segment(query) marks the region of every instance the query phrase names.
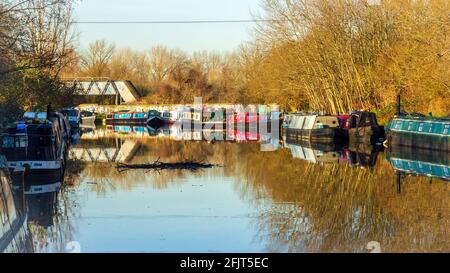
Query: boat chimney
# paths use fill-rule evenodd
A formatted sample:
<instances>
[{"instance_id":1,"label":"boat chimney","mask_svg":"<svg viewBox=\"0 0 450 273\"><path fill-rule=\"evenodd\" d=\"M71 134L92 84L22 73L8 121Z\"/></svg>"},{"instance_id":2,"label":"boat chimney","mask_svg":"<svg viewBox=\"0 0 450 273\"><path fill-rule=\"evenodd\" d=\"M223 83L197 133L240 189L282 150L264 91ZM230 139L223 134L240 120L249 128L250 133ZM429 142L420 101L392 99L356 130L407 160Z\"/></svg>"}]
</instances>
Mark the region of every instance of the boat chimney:
<instances>
[{"instance_id":1,"label":"boat chimney","mask_svg":"<svg viewBox=\"0 0 450 273\"><path fill-rule=\"evenodd\" d=\"M399 116L400 116L401 108L401 96L399 95L397 95L396 110L396 115Z\"/></svg>"},{"instance_id":2,"label":"boat chimney","mask_svg":"<svg viewBox=\"0 0 450 273\"><path fill-rule=\"evenodd\" d=\"M47 111L47 119L49 120L51 116L51 113L52 109L51 111L52 105L50 102L47 106L46 113Z\"/></svg>"}]
</instances>

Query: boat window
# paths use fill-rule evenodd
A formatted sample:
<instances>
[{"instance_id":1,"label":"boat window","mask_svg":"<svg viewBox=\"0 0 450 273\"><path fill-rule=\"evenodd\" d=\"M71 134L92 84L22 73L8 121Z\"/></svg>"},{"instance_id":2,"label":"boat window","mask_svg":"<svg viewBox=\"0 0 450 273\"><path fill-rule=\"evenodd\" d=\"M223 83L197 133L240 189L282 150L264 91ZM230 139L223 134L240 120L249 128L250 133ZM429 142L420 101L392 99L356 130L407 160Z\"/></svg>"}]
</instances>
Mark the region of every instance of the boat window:
<instances>
[{"instance_id":1,"label":"boat window","mask_svg":"<svg viewBox=\"0 0 450 273\"><path fill-rule=\"evenodd\" d=\"M145 129L147 128L143 127L133 127L133 131L136 132L141 133L145 133Z\"/></svg>"},{"instance_id":2,"label":"boat window","mask_svg":"<svg viewBox=\"0 0 450 273\"><path fill-rule=\"evenodd\" d=\"M443 133L444 135L448 135L449 133L450 125L445 125Z\"/></svg>"},{"instance_id":3,"label":"boat window","mask_svg":"<svg viewBox=\"0 0 450 273\"><path fill-rule=\"evenodd\" d=\"M418 131L421 132L423 131L424 123L420 123Z\"/></svg>"},{"instance_id":4,"label":"boat window","mask_svg":"<svg viewBox=\"0 0 450 273\"><path fill-rule=\"evenodd\" d=\"M123 119L129 119L133 116L130 114L120 114L119 113L118 118Z\"/></svg>"},{"instance_id":5,"label":"boat window","mask_svg":"<svg viewBox=\"0 0 450 273\"><path fill-rule=\"evenodd\" d=\"M143 113L136 113L138 114L134 114L134 118L140 119L145 118L145 114Z\"/></svg>"}]
</instances>

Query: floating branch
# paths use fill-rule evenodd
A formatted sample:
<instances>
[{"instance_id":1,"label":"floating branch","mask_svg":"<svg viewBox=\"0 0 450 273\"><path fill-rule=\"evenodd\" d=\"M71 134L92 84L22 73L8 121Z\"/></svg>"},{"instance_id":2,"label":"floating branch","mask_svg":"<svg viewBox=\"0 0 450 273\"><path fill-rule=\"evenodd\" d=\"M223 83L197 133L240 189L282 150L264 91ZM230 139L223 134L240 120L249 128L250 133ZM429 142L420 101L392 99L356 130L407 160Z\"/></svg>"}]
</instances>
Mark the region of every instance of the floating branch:
<instances>
[{"instance_id":1,"label":"floating branch","mask_svg":"<svg viewBox=\"0 0 450 273\"><path fill-rule=\"evenodd\" d=\"M157 171L166 170L184 170L197 171L201 169L212 168L218 166L218 165L207 163L194 161L190 161L174 163L168 163L162 162L158 160L153 163L147 164L133 164L117 163L116 168L120 172L124 172L130 170L153 170Z\"/></svg>"}]
</instances>

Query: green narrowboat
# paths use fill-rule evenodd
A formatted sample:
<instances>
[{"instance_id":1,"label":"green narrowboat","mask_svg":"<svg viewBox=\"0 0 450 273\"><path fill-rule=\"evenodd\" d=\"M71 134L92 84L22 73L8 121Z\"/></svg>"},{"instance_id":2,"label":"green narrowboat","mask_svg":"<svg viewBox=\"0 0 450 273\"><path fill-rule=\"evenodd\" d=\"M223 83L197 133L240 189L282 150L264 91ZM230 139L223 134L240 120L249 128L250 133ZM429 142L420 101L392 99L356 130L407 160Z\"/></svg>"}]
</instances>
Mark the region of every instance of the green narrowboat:
<instances>
[{"instance_id":1,"label":"green narrowboat","mask_svg":"<svg viewBox=\"0 0 450 273\"><path fill-rule=\"evenodd\" d=\"M387 127L387 133L389 146L402 146L426 149L450 151L450 118L437 118L418 116L408 116L410 115L403 116L395 116L389 123Z\"/></svg>"}]
</instances>

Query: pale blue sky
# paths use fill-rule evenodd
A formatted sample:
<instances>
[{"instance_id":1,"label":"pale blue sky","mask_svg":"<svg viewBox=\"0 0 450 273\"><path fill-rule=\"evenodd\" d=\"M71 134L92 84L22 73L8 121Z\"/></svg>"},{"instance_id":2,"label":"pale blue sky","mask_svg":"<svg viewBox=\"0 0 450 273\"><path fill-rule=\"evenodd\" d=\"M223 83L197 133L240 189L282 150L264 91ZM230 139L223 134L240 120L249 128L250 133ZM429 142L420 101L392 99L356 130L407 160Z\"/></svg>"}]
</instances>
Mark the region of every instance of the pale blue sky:
<instances>
[{"instance_id":1,"label":"pale blue sky","mask_svg":"<svg viewBox=\"0 0 450 273\"><path fill-rule=\"evenodd\" d=\"M163 45L173 48L179 48L189 52L200 50L230 51L236 48L244 41L251 39L251 30L254 25L253 23L230 23L228 24L171 24L167 25L153 24L121 24L104 25L80 24L76 25L76 29L79 33L79 45L82 49L97 39L103 39L113 42L119 47L128 47L141 50L157 45ZM252 15L258 12L260 8L260 0L82 0L76 7L75 20L80 21L159 21L182 20L233 20L252 19Z\"/></svg>"}]
</instances>

